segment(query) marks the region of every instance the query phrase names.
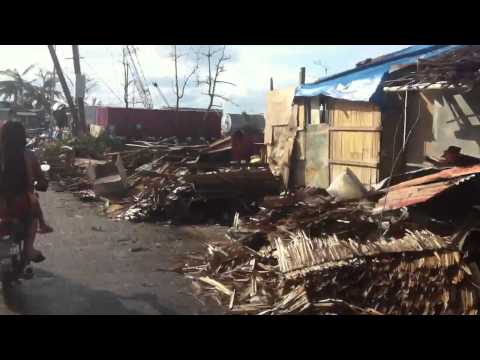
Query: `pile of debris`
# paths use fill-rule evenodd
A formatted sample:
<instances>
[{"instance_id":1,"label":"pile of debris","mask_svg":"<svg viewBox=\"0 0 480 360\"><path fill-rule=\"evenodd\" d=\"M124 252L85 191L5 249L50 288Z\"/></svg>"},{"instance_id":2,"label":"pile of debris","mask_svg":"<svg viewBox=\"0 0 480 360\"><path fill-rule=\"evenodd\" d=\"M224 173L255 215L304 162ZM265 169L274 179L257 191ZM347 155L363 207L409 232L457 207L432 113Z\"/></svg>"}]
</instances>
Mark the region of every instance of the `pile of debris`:
<instances>
[{"instance_id":1,"label":"pile of debris","mask_svg":"<svg viewBox=\"0 0 480 360\"><path fill-rule=\"evenodd\" d=\"M235 314L477 314L480 303L480 247L477 241L479 216L474 207L480 200L474 194L478 193L480 167L474 166L469 168L429 169L405 174L380 184L359 199L343 200L338 192L335 197L323 190L306 189L282 196L266 198L258 215L241 218L236 217L233 226L227 233L228 242L219 244L208 244L207 254L190 257L176 269L192 279L197 292L213 298ZM384 188L389 181L392 186Z\"/></svg>"},{"instance_id":2,"label":"pile of debris","mask_svg":"<svg viewBox=\"0 0 480 360\"><path fill-rule=\"evenodd\" d=\"M418 59L417 63L413 65L400 65L393 68L402 69L406 72L401 76L384 82L385 85L402 87L406 89L415 87L420 88L435 88L439 89L446 88L463 88L466 90L472 89L475 83L480 80L480 45L469 45L449 51L433 59Z\"/></svg>"},{"instance_id":3,"label":"pile of debris","mask_svg":"<svg viewBox=\"0 0 480 360\"><path fill-rule=\"evenodd\" d=\"M128 179L131 191L129 197L118 202L111 201L106 211L112 217L134 221L163 220L170 220L177 223L201 223L214 219L223 223L230 223L235 213L254 214L257 210L256 202L266 194L278 193L280 185L266 166L239 165L235 166L218 166L212 165L203 169L194 162L188 160L188 156L179 161L173 161L166 156L157 159L137 169Z\"/></svg>"},{"instance_id":4,"label":"pile of debris","mask_svg":"<svg viewBox=\"0 0 480 360\"><path fill-rule=\"evenodd\" d=\"M203 223L211 221L230 224L236 212L243 214L254 214L258 209L258 203L265 195L279 194L281 186L279 180L273 176L269 169L256 158L252 163L246 161L231 163L228 153L232 150L231 138L226 138L211 144L192 144L191 142L180 144L175 137L158 141L137 141L126 144L120 151L100 153L76 146L58 145L46 149L43 158L51 163L53 176L60 185L60 189L74 192L81 200L88 201L99 200L105 203L104 210L106 215L112 218L134 221L171 221L177 223Z\"/></svg>"}]
</instances>

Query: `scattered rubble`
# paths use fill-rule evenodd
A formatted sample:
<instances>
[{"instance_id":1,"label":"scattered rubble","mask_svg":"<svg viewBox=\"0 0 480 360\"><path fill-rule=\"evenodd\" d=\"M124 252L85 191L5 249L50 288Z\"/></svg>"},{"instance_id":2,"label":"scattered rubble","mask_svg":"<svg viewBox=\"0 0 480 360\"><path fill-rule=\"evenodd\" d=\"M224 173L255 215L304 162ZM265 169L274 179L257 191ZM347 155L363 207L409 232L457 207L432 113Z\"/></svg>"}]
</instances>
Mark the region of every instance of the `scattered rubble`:
<instances>
[{"instance_id":1,"label":"scattered rubble","mask_svg":"<svg viewBox=\"0 0 480 360\"><path fill-rule=\"evenodd\" d=\"M91 139L91 144L86 141L64 144L53 143L46 146L41 157L52 165L52 178L57 181L55 191L72 191L81 201L104 201L104 214L114 219L134 221L171 221L175 223L205 223L210 222L230 224L236 212L247 214L257 212L257 202L267 194L279 194L281 184L271 173L267 166L255 159L254 163L229 161L229 154L232 150L231 137L209 144L188 142L180 144L176 138L170 138L157 141L136 141L126 144L115 152L111 152L109 147L102 143L102 137Z\"/></svg>"},{"instance_id":2,"label":"scattered rubble","mask_svg":"<svg viewBox=\"0 0 480 360\"><path fill-rule=\"evenodd\" d=\"M230 162L228 153L232 148L229 138L212 143L180 143L175 139L132 142L114 150L107 147L73 144L55 144L42 153L52 166L52 175L64 191L71 191L83 201L100 201L107 216L117 220L170 222L174 224L219 222L233 224L227 232L225 243L206 243L206 254L190 254L175 270L192 279L195 294L210 297L234 314L476 314L479 307L480 272L479 268L480 248L474 241L477 235L478 215L475 205L480 203L478 193L480 166L434 167L395 176L367 189L363 187L353 173L347 171L333 181L329 189L306 188L280 194L281 182L257 156L253 162ZM134 247L131 252L146 251L141 247Z\"/></svg>"},{"instance_id":3,"label":"scattered rubble","mask_svg":"<svg viewBox=\"0 0 480 360\"><path fill-rule=\"evenodd\" d=\"M458 183L456 196L468 195L471 191L466 182L457 182L466 174L476 173L476 168L453 168L446 171L436 170L436 174L424 176L420 171L417 178L396 184L389 189L373 190L360 200L342 201L319 189L303 189L295 193L266 198L258 214L242 218L236 216L232 227L227 234L227 242L220 244L207 244L207 254L190 256L177 270L193 280L195 292L220 302L231 314L477 314L480 305L479 298L480 273L478 269L480 246L474 241L479 218L473 207L464 204L471 216L450 214L449 221L437 219L431 208L431 201L443 201L443 207L447 206L449 199L441 196L441 192L434 193L429 197L402 207L385 208L381 212L374 210L381 206L386 192L408 187L412 184L441 183L446 177ZM470 250L466 251L463 244L469 242Z\"/></svg>"}]
</instances>

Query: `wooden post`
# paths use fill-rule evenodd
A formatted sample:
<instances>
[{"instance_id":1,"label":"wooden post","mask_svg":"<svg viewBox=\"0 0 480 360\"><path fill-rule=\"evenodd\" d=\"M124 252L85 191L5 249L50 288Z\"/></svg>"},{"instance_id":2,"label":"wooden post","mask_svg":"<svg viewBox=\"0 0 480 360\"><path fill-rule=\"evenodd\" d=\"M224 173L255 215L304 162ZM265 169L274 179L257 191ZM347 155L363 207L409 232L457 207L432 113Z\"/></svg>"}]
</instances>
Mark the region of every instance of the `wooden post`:
<instances>
[{"instance_id":1,"label":"wooden post","mask_svg":"<svg viewBox=\"0 0 480 360\"><path fill-rule=\"evenodd\" d=\"M62 87L64 93L72 115L74 124L78 122L78 118L74 103L72 98L68 87L62 70L55 50L53 45L47 45L51 56Z\"/></svg>"},{"instance_id":2,"label":"wooden post","mask_svg":"<svg viewBox=\"0 0 480 360\"><path fill-rule=\"evenodd\" d=\"M78 126L78 130L80 134L86 134L86 126L84 104L84 99L85 83L82 77L80 65L80 61L79 50L78 45L72 45L74 67L76 78L76 93L75 95L78 108L78 116L79 114L78 121L79 119Z\"/></svg>"},{"instance_id":3,"label":"wooden post","mask_svg":"<svg viewBox=\"0 0 480 360\"><path fill-rule=\"evenodd\" d=\"M300 85L304 85L305 83L305 77L306 71L305 67L301 67L300 72L300 80L299 78Z\"/></svg>"}]
</instances>

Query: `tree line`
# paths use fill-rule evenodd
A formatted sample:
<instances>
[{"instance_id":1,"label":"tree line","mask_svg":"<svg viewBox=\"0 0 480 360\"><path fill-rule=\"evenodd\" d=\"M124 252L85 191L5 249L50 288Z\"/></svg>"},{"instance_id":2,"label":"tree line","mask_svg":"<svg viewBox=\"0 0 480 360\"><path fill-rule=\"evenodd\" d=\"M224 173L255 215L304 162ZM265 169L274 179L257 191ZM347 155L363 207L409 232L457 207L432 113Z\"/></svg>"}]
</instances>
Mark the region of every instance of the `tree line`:
<instances>
[{"instance_id":1,"label":"tree line","mask_svg":"<svg viewBox=\"0 0 480 360\"><path fill-rule=\"evenodd\" d=\"M175 101L175 108L178 110L184 97L186 87L191 86L202 89L201 94L207 97L206 109L210 110L223 107L217 102L221 100L233 103L232 99L224 94L223 90L225 86L236 86L236 84L223 80L224 74L227 70L225 65L233 58L228 53L226 45L215 46L211 45L191 47L187 50L181 49L176 45L172 45L169 57L172 61L174 72L171 88ZM53 105L60 102L64 104L66 100L63 92L58 90L58 78L55 79L54 73L31 65L21 72L16 69L8 69L0 71L0 75L6 80L0 81L0 100L9 102L26 109L42 109L50 112ZM88 96L97 85L96 81L86 76L85 102L89 105L101 105L97 98ZM132 82L128 75L128 68L125 68L126 73L124 81L124 104L127 108L130 103L128 89ZM75 87L74 82L66 75L69 87L72 92ZM180 65L185 69L184 76L179 69ZM31 77L33 70L37 70L35 75ZM158 88L156 83L151 84Z\"/></svg>"},{"instance_id":2,"label":"tree line","mask_svg":"<svg viewBox=\"0 0 480 360\"><path fill-rule=\"evenodd\" d=\"M34 65L31 65L21 72L16 69L9 69L0 71L0 76L6 80L0 81L0 100L11 103L16 106L26 109L44 110L50 113L52 106L56 103L65 102L65 98L64 93L58 90L58 78L55 80L53 72L38 68ZM86 94L90 93L98 85L91 77L86 77ZM86 100L92 105L99 105L97 98L93 97ZM66 75L70 90L74 90L74 82ZM35 68L37 72L33 77L29 76Z\"/></svg>"}]
</instances>

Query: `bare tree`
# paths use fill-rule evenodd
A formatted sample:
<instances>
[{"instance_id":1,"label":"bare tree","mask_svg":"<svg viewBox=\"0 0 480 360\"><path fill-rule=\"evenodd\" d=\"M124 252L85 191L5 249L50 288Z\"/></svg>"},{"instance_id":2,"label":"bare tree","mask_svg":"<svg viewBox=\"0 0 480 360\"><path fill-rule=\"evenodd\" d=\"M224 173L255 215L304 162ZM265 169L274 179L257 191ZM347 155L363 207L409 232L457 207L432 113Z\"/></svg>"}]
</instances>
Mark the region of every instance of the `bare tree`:
<instances>
[{"instance_id":1,"label":"bare tree","mask_svg":"<svg viewBox=\"0 0 480 360\"><path fill-rule=\"evenodd\" d=\"M227 81L220 80L220 75L226 72L225 63L231 60L231 56L226 53L226 44L218 48L209 45L205 51L201 51L200 53L206 60L208 67L208 76L204 79L198 79L198 85L204 85L208 90L207 92L202 94L209 96L209 103L207 109L208 112L214 107L221 107L218 105L214 104L215 99L219 98L226 101L232 102L230 98L218 93L217 85L225 84L233 86L237 85Z\"/></svg>"},{"instance_id":2,"label":"bare tree","mask_svg":"<svg viewBox=\"0 0 480 360\"><path fill-rule=\"evenodd\" d=\"M195 59L195 63L193 67L183 79L182 81L179 81L178 67L179 61L182 57L186 56L188 54L182 54L177 51L177 45L172 45L172 52L170 56L174 63L175 75L174 83L173 87L174 89L174 93L176 97L176 111L179 112L180 100L184 97L185 89L192 77L197 71L199 66L198 62L198 58Z\"/></svg>"}]
</instances>

